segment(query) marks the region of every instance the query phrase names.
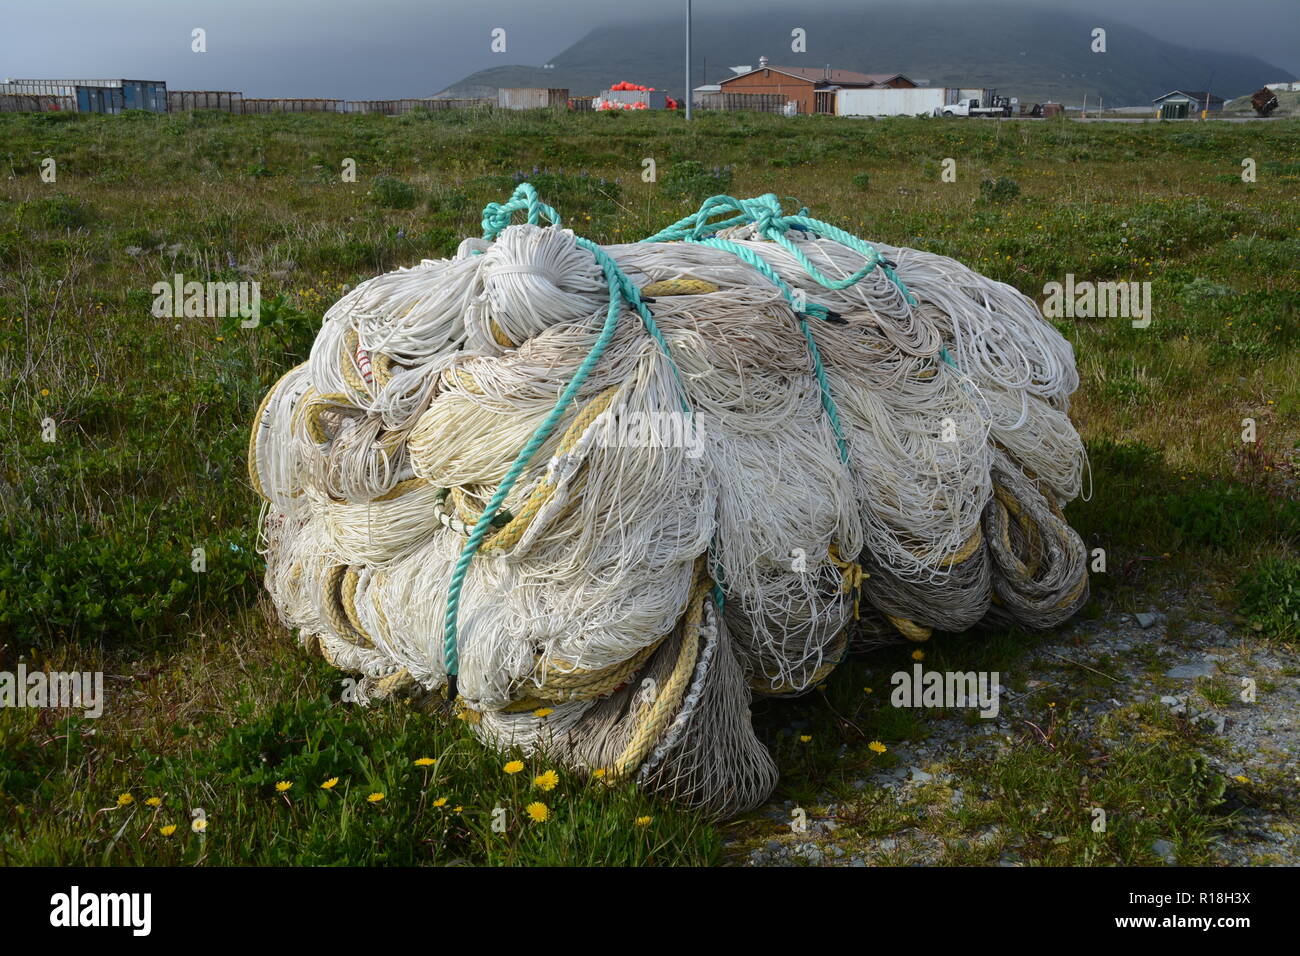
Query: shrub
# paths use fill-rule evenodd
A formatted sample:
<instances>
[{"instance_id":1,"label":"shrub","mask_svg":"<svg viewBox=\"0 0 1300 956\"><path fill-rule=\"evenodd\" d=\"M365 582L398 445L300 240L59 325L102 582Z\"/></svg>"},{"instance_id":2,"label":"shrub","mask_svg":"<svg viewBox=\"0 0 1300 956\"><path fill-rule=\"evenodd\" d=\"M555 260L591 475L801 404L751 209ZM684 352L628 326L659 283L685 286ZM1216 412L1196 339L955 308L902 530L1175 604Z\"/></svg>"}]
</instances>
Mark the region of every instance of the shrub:
<instances>
[{"instance_id":1,"label":"shrub","mask_svg":"<svg viewBox=\"0 0 1300 956\"><path fill-rule=\"evenodd\" d=\"M1279 559L1267 559L1241 577L1237 586L1241 610L1255 628L1271 636L1292 640L1300 635L1300 561Z\"/></svg>"},{"instance_id":2,"label":"shrub","mask_svg":"<svg viewBox=\"0 0 1300 956\"><path fill-rule=\"evenodd\" d=\"M696 160L687 160L674 164L663 177L660 184L661 188L668 197L675 199L688 199L700 201L714 195L729 192L733 177L733 169L729 166L716 166L708 168Z\"/></svg>"},{"instance_id":3,"label":"shrub","mask_svg":"<svg viewBox=\"0 0 1300 956\"><path fill-rule=\"evenodd\" d=\"M1015 180L1005 177L999 177L995 179L985 179L979 184L981 199L987 202L1001 204L1006 204L1018 197L1021 189Z\"/></svg>"},{"instance_id":4,"label":"shrub","mask_svg":"<svg viewBox=\"0 0 1300 956\"><path fill-rule=\"evenodd\" d=\"M61 194L53 196L40 198L30 205L39 223L50 229L76 229L88 225L93 217L93 212L87 204L72 197Z\"/></svg>"},{"instance_id":5,"label":"shrub","mask_svg":"<svg viewBox=\"0 0 1300 956\"><path fill-rule=\"evenodd\" d=\"M416 205L418 198L417 190L411 185L393 177L381 175L374 178L368 196L379 208L394 209L410 209Z\"/></svg>"}]
</instances>

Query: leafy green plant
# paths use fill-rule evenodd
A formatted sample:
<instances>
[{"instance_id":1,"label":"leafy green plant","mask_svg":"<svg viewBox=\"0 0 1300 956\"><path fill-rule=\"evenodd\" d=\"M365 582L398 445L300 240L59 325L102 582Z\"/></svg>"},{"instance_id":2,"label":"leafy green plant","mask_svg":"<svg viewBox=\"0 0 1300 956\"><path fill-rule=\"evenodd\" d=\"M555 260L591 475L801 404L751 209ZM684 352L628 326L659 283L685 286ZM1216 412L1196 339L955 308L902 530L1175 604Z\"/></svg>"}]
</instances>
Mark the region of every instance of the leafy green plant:
<instances>
[{"instance_id":1,"label":"leafy green plant","mask_svg":"<svg viewBox=\"0 0 1300 956\"><path fill-rule=\"evenodd\" d=\"M1300 637L1300 561L1274 558L1263 561L1243 575L1237 585L1241 609L1255 627L1269 635L1291 640Z\"/></svg>"}]
</instances>

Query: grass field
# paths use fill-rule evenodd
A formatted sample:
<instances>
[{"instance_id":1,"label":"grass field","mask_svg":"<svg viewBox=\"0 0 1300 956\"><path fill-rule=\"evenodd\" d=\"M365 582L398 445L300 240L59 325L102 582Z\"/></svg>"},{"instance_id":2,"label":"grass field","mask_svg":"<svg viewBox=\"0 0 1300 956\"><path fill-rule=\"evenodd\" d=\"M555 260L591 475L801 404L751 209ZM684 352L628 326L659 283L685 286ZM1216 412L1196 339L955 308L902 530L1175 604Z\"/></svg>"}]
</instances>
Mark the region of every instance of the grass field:
<instances>
[{"instance_id":1,"label":"grass field","mask_svg":"<svg viewBox=\"0 0 1300 956\"><path fill-rule=\"evenodd\" d=\"M268 385L305 356L323 311L348 287L379 272L452 253L462 237L478 234L481 208L529 179L577 232L604 243L653 233L718 191L744 197L770 191L866 238L947 254L1042 301L1044 283L1075 279L1151 281L1154 321L1142 330L1121 319L1058 320L1076 350L1082 381L1073 414L1091 453L1093 495L1067 512L1090 546L1106 548L1109 573L1094 576L1093 615L1174 582L1208 592L1260 642L1294 643L1300 628L1299 376L1300 120L1132 125L918 120L863 121L704 113L689 128L675 115L447 112L404 116L0 115L0 376L9 411L0 422L0 669L104 670L109 703L98 721L47 710L0 708L0 862L50 864L712 863L722 860L726 828L532 759L515 774L464 729L391 702L366 710L339 703L341 675L300 650L261 598L255 499L245 475L246 427ZM1126 711L1099 771L1088 741L1048 748L1026 735L993 764L969 769L992 795L979 813L1015 822L1026 807L1048 805L1058 833L1089 824L1071 789L1083 766L1094 767L1093 792L1137 811L1099 845L1048 843L1030 854L1034 863L1149 863L1147 817L1175 820L1196 863L1212 830L1227 825L1184 770L1188 741L1163 713ZM782 768L781 799L808 800L893 755L864 747L925 736L926 715L892 709L862 687L908 661L903 649L848 663L806 700L759 705L756 717ZM151 285L178 272L198 281L259 280L263 320L255 330L218 320L153 318ZM937 640L929 653L961 669L999 661L1008 672L1032 636L998 633L981 642ZM866 841L890 822L866 811L847 824ZM655 159L658 183L642 182L643 159ZM207 551L207 572L190 570L195 547ZM1257 182L1242 182L1242 159L1255 160ZM56 183L39 176L46 156L57 162ZM945 158L956 159L957 181L941 181ZM356 183L341 181L344 159L356 161ZM550 817L534 823L525 808L545 803ZM1242 442L1243 419L1256 422L1257 441ZM950 862L987 862L975 850Z\"/></svg>"}]
</instances>

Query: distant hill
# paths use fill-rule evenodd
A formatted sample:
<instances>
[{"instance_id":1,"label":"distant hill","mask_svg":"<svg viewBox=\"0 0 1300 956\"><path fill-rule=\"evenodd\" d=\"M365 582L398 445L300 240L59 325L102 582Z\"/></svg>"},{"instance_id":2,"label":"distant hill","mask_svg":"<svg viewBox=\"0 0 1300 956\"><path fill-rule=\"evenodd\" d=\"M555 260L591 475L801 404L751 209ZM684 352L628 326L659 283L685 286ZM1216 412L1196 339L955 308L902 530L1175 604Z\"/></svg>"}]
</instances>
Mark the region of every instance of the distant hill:
<instances>
[{"instance_id":1,"label":"distant hill","mask_svg":"<svg viewBox=\"0 0 1300 956\"><path fill-rule=\"evenodd\" d=\"M1057 101L1071 103L1103 97L1106 105L1147 105L1151 99L1175 88L1209 90L1227 99L1252 92L1267 82L1292 79L1291 73L1252 56L1188 49L1108 18L1012 4L998 6L940 3L874 5L854 12L798 10L785 17L767 13L724 18L696 15L693 34L694 86L730 76L729 65L756 65L761 54L774 65L833 67L869 73L901 72L914 79L928 79L931 86L994 87L1025 102ZM680 97L684 86L683 20L678 18L597 27L551 60L551 68L517 65L476 71L438 95L469 95L466 91L508 87L568 87L574 95L591 95L621 80L647 84ZM806 29L808 53L790 53L791 24ZM1099 25L1107 30L1107 53L1091 53L1091 31Z\"/></svg>"}]
</instances>

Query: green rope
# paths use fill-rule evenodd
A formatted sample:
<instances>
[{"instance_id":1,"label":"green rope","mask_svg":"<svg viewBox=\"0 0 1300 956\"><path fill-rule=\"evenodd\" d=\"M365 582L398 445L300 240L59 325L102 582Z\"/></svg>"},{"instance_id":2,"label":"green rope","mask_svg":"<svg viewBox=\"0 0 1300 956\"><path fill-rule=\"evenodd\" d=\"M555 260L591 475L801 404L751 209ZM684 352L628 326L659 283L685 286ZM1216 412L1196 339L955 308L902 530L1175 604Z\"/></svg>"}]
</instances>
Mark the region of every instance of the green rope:
<instances>
[{"instance_id":1,"label":"green rope","mask_svg":"<svg viewBox=\"0 0 1300 956\"><path fill-rule=\"evenodd\" d=\"M909 304L918 304L897 275L892 264L869 243L833 225L802 214L783 216L778 198L771 193L742 201L722 194L706 200L696 213L641 241L657 242L707 238L726 228L751 223L756 226L758 234L781 245L797 259L810 277L827 289L840 290L850 287L878 267L904 295ZM792 228L828 238L855 250L867 260L863 268L843 279L833 280L823 275L785 234ZM718 221L709 221L719 216L729 217Z\"/></svg>"},{"instance_id":2,"label":"green rope","mask_svg":"<svg viewBox=\"0 0 1300 956\"><path fill-rule=\"evenodd\" d=\"M458 673L457 635L460 598L468 568L508 494L537 451L549 436L605 351L614 334L623 304L631 305L640 316L653 338L663 350L678 384L683 410L690 414L680 373L668 350L667 344L634 285L602 248L578 236L577 243L592 252L601 268L609 288L610 300L605 321L590 351L561 395L553 409L538 427L520 452L483 510L463 548L454 570L448 593L447 609L444 621L444 662L448 680L448 699L456 697L455 679ZM560 225L560 218L553 208L541 203L533 186L526 183L519 186L508 202L486 206L483 217L484 239L491 241L509 225L515 212L524 211L530 224L536 224L543 213L555 227Z\"/></svg>"},{"instance_id":3,"label":"green rope","mask_svg":"<svg viewBox=\"0 0 1300 956\"><path fill-rule=\"evenodd\" d=\"M777 286L799 317L821 392L823 407L834 431L841 459L849 464L847 444L822 360L807 320L808 316L834 322L840 318L823 305L800 301L770 265L751 249L715 236L719 230L752 222L758 234L788 250L812 279L831 291L848 288L879 267L912 305L917 301L894 272L894 266L870 244L837 227L808 216L803 208L797 215L785 216L774 193L744 200L722 195L709 198L696 213L641 241L650 242L684 241L730 251ZM605 321L591 349L555 405L519 453L486 506L461 551L450 582L444 628L444 660L448 681L448 699L455 699L458 668L457 635L460 599L468 569L511 489L551 433L611 342L624 303L636 312L666 358L676 380L682 409L693 417L681 376L664 338L637 289L609 255L593 241L575 236L577 244L591 253L602 270L609 289L610 302ZM867 260L864 267L845 279L826 278L785 234L791 229L829 238L855 250ZM533 185L523 182L506 203L489 203L482 212L483 239L491 241L510 225L516 212L524 212L528 223L538 225L543 216L556 228L562 223L555 209L541 202ZM720 608L723 603L721 566L714 569L714 595ZM944 351L943 358L955 365Z\"/></svg>"}]
</instances>

